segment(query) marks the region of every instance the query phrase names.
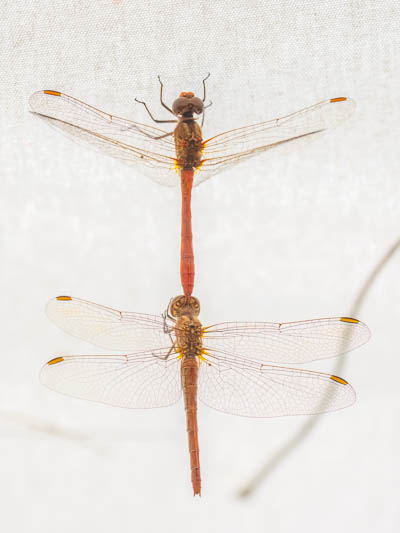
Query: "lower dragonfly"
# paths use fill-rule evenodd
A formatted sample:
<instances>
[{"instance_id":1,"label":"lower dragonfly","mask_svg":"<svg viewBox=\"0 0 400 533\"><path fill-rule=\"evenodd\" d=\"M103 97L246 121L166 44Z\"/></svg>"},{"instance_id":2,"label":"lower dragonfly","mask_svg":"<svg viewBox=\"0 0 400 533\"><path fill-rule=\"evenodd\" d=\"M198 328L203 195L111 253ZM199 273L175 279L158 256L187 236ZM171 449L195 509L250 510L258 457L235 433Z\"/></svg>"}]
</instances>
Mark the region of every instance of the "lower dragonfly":
<instances>
[{"instance_id":1,"label":"lower dragonfly","mask_svg":"<svg viewBox=\"0 0 400 533\"><path fill-rule=\"evenodd\" d=\"M183 91L170 107L163 100L163 85L160 78L160 101L162 106L173 115L174 119L159 120L154 118L146 103L136 99L140 103L144 105L151 119L157 123L178 123L173 131L167 131L112 115L58 91L44 90L33 93L29 100L31 111L42 119L79 143L118 159L126 164L134 167L160 184L166 186L174 186L180 182L182 194L181 251L180 270L183 292L188 297L192 294L195 274L191 218L191 189L215 174L261 153L268 152L272 153L290 146L296 146L317 138L328 129L332 128L344 121L355 109L354 101L345 97L332 98L285 116L268 121L233 129L203 140L202 131L205 109L212 104L205 105L206 95L206 81L209 75L203 81L203 95L201 99L190 91ZM202 116L201 126L197 123L195 115Z\"/></svg>"},{"instance_id":2,"label":"lower dragonfly","mask_svg":"<svg viewBox=\"0 0 400 533\"><path fill-rule=\"evenodd\" d=\"M271 417L322 413L348 407L355 402L355 391L345 379L325 373L274 365L269 363L300 363L333 357L356 348L367 342L370 336L369 328L357 319L345 317L327 318L285 323L251 322L227 322L204 327L199 320L200 304L198 298L181 295L172 299L165 313L159 316L120 311L70 296L59 296L49 301L46 309L48 317L64 331L100 347L126 353L118 355L58 355L42 367L40 381L49 388L74 397L126 408L151 408L168 406L177 402L183 393L189 446L192 484L194 495L201 495L201 488L197 415L197 396L206 405L227 413L250 417Z\"/></svg>"}]
</instances>

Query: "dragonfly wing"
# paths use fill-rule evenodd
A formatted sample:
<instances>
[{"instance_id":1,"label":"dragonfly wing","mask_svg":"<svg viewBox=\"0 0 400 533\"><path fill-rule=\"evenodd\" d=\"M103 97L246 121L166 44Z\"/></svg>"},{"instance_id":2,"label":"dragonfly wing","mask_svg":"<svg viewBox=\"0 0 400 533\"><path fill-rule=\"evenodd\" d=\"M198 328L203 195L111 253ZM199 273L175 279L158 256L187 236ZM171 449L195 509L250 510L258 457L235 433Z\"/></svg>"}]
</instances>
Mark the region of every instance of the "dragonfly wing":
<instances>
[{"instance_id":1,"label":"dragonfly wing","mask_svg":"<svg viewBox=\"0 0 400 533\"><path fill-rule=\"evenodd\" d=\"M282 363L300 363L333 357L352 350L366 343L370 337L370 331L364 323L356 319L344 317L329 318L285 323L241 322L223 323L204 328L204 334L203 341L205 349L217 350L222 352L239 354L241 357L263 361Z\"/></svg>"},{"instance_id":2,"label":"dragonfly wing","mask_svg":"<svg viewBox=\"0 0 400 533\"><path fill-rule=\"evenodd\" d=\"M79 398L127 408L147 408L168 406L178 401L181 395L180 368L179 362L175 354L169 354L167 359L168 350L155 350L141 353L122 355L77 355L56 357L43 366L40 375L40 381L47 387L60 393Z\"/></svg>"},{"instance_id":3,"label":"dragonfly wing","mask_svg":"<svg viewBox=\"0 0 400 533\"><path fill-rule=\"evenodd\" d=\"M133 166L155 181L166 186L174 186L179 184L179 175L174 171L175 161L175 151L173 136L164 136L168 132L106 113L65 94L55 91L38 91L31 96L29 100L31 111L53 127L60 130L75 141L97 151L118 159L129 166Z\"/></svg>"},{"instance_id":4,"label":"dragonfly wing","mask_svg":"<svg viewBox=\"0 0 400 533\"><path fill-rule=\"evenodd\" d=\"M234 356L229 356L215 352L205 355L206 361L201 363L199 371L198 394L201 401L211 407L224 412L241 416L258 417L271 417L295 415L318 414L347 407L355 402L355 391L347 381L332 375L304 370L281 367L257 363Z\"/></svg>"},{"instance_id":5,"label":"dragonfly wing","mask_svg":"<svg viewBox=\"0 0 400 533\"><path fill-rule=\"evenodd\" d=\"M171 346L173 340L172 321L166 320L161 316L124 312L80 299L67 296L59 296L49 301L46 307L46 313L53 322L67 333L103 348L125 351L138 351ZM171 329L171 333L165 332L165 328Z\"/></svg>"},{"instance_id":6,"label":"dragonfly wing","mask_svg":"<svg viewBox=\"0 0 400 533\"><path fill-rule=\"evenodd\" d=\"M215 136L204 142L203 162L199 171L195 175L194 185L198 185L213 175L263 152L272 152L290 150L320 137L325 131L338 125L354 112L355 102L348 98L334 98L319 103L286 116L272 120L228 131Z\"/></svg>"}]
</instances>

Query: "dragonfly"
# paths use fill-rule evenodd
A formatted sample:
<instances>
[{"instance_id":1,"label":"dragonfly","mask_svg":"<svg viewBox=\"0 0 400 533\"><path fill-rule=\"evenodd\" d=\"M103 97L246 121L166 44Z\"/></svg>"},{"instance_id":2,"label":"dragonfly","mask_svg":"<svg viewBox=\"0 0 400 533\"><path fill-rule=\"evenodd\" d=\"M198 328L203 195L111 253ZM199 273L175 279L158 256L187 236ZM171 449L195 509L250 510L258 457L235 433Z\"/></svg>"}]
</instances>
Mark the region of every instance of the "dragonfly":
<instances>
[{"instance_id":1,"label":"dragonfly","mask_svg":"<svg viewBox=\"0 0 400 533\"><path fill-rule=\"evenodd\" d=\"M55 391L78 398L125 408L152 408L169 406L177 402L183 394L190 456L191 478L194 495L201 495L201 484L197 414L197 397L208 406L226 413L248 417L270 417L324 413L350 406L355 400L355 391L345 379L331 374L282 366L289 363L296 364L333 357L354 349L366 343L370 336L369 328L356 318L342 317L326 318L284 323L256 322L226 322L204 327L199 319L200 305L198 298L181 295L172 299L163 315L154 315L125 312L70 296L59 296L49 301L46 308L47 316L65 332L104 349L124 353L111 355L56 355L41 368L40 379L42 384Z\"/></svg>"},{"instance_id":2,"label":"dragonfly","mask_svg":"<svg viewBox=\"0 0 400 533\"><path fill-rule=\"evenodd\" d=\"M209 75L203 81L203 98L198 97L191 91L181 92L170 108L163 100L163 84L160 78L160 103L175 119L155 119L146 102L134 99L144 106L150 118L157 124L176 123L174 130L168 131L113 115L91 106L77 99L55 90L43 90L34 93L29 99L31 111L42 119L78 142L122 161L164 186L175 186L180 182L182 195L180 276L184 294L188 297L192 294L195 274L191 214L191 200L192 188L214 175L263 152L274 152L287 146L296 146L318 137L329 128L336 126L353 112L356 103L351 99L343 97L332 98L282 117L264 122L237 128L203 139L202 129L205 109L212 103L205 105L206 95L206 81ZM201 115L202 119L201 127L197 121Z\"/></svg>"}]
</instances>

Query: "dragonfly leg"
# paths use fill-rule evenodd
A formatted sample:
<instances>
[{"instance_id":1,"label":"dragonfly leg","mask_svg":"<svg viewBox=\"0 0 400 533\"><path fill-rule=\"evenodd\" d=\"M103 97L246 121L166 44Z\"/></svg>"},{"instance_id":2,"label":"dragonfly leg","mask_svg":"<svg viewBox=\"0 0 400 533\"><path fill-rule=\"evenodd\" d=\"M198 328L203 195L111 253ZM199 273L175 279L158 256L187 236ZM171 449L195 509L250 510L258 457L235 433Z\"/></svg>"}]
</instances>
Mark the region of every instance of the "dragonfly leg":
<instances>
[{"instance_id":1,"label":"dragonfly leg","mask_svg":"<svg viewBox=\"0 0 400 533\"><path fill-rule=\"evenodd\" d=\"M210 77L210 73L208 73L206 77L203 80L203 102L205 101L206 97L206 83L205 85L206 80Z\"/></svg>"},{"instance_id":2,"label":"dragonfly leg","mask_svg":"<svg viewBox=\"0 0 400 533\"><path fill-rule=\"evenodd\" d=\"M163 120L155 119L151 113L147 105L144 101L141 101L136 98L135 97L135 101L144 105L146 110L153 121L157 123L174 123L178 121L176 120Z\"/></svg>"},{"instance_id":3,"label":"dragonfly leg","mask_svg":"<svg viewBox=\"0 0 400 533\"><path fill-rule=\"evenodd\" d=\"M206 80L210 77L210 73L208 73L206 77L203 80L203 102L205 102L206 96ZM205 109L206 109L212 105L212 102L210 102L210 103L205 106L204 105L203 111L201 124L201 128L203 127L205 118Z\"/></svg>"},{"instance_id":4,"label":"dragonfly leg","mask_svg":"<svg viewBox=\"0 0 400 533\"><path fill-rule=\"evenodd\" d=\"M171 332L173 331L173 327L168 327L166 321L167 317L175 322L176 322L176 319L170 315L169 310L170 305L172 300L172 297L171 299L167 309L162 315L162 316L164 320L164 333L168 334L170 338L172 346L171 351L174 346L175 346L175 342L177 342L172 339Z\"/></svg>"},{"instance_id":5,"label":"dragonfly leg","mask_svg":"<svg viewBox=\"0 0 400 533\"><path fill-rule=\"evenodd\" d=\"M172 317L170 315L166 310L162 315L164 322L164 327L163 325L164 333L169 334L170 334L173 329L173 328L168 327L166 321L167 317L176 322L176 320ZM172 342L172 337L171 340Z\"/></svg>"},{"instance_id":6,"label":"dragonfly leg","mask_svg":"<svg viewBox=\"0 0 400 533\"><path fill-rule=\"evenodd\" d=\"M171 355L172 351L176 349L175 342L173 342L173 343L167 354L164 356L157 356L158 358L163 360L167 360L170 355Z\"/></svg>"},{"instance_id":7,"label":"dragonfly leg","mask_svg":"<svg viewBox=\"0 0 400 533\"><path fill-rule=\"evenodd\" d=\"M158 79L160 83L160 101L162 106L166 109L172 114L175 116L175 114L163 101L162 96L163 88L163 84L159 75L158 74Z\"/></svg>"},{"instance_id":8,"label":"dragonfly leg","mask_svg":"<svg viewBox=\"0 0 400 533\"><path fill-rule=\"evenodd\" d=\"M166 316L175 322L176 322L176 319L171 315L170 310L171 304L174 299L175 298L171 298L168 305L167 309L163 314L164 320L166 320ZM166 326L166 321L165 324Z\"/></svg>"},{"instance_id":9,"label":"dragonfly leg","mask_svg":"<svg viewBox=\"0 0 400 533\"><path fill-rule=\"evenodd\" d=\"M205 118L205 110L211 106L212 105L212 101L210 101L207 105L203 107L202 117L201 128L203 127Z\"/></svg>"},{"instance_id":10,"label":"dragonfly leg","mask_svg":"<svg viewBox=\"0 0 400 533\"><path fill-rule=\"evenodd\" d=\"M147 132L135 125L136 126L132 126L125 128L121 128L121 132L129 131L133 129L137 130L138 131L144 135L151 139L155 139L155 140L163 138L168 136L173 135L174 132L169 132L159 136L153 136L151 135Z\"/></svg>"},{"instance_id":11,"label":"dragonfly leg","mask_svg":"<svg viewBox=\"0 0 400 533\"><path fill-rule=\"evenodd\" d=\"M153 136L145 132L141 132L143 133L149 138L156 140L160 139L173 135L174 131L172 131L159 136ZM141 131L140 129L139 131Z\"/></svg>"}]
</instances>

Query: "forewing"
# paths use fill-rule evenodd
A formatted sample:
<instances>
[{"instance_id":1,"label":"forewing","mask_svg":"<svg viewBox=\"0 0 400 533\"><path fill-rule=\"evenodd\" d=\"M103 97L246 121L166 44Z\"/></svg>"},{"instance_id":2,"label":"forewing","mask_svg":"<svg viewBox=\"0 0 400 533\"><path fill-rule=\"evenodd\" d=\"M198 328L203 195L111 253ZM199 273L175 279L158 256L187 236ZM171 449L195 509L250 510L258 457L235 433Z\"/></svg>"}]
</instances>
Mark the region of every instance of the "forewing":
<instances>
[{"instance_id":1,"label":"forewing","mask_svg":"<svg viewBox=\"0 0 400 533\"><path fill-rule=\"evenodd\" d=\"M178 401L181 395L180 368L179 362L175 353L168 354L168 350L155 350L140 353L124 355L77 355L56 357L43 366L40 375L41 382L47 387L60 393L82 399L99 402L115 406L129 408L148 408L168 406Z\"/></svg>"},{"instance_id":2,"label":"forewing","mask_svg":"<svg viewBox=\"0 0 400 533\"><path fill-rule=\"evenodd\" d=\"M336 317L285 323L239 322L223 323L204 328L203 344L206 350L216 350L221 352L238 354L242 357L252 360L281 363L300 363L333 357L352 350L367 342L370 337L370 331L364 323L356 319L344 317Z\"/></svg>"},{"instance_id":3,"label":"forewing","mask_svg":"<svg viewBox=\"0 0 400 533\"><path fill-rule=\"evenodd\" d=\"M203 162L199 171L195 175L195 185L199 184L215 174L229 168L258 154L265 152L274 153L278 151L283 152L294 149L313 140L318 138L326 131L335 127L352 114L355 108L355 102L348 98L341 97L324 101L286 116L265 122L239 128L222 133L211 138L204 143Z\"/></svg>"},{"instance_id":4,"label":"forewing","mask_svg":"<svg viewBox=\"0 0 400 533\"><path fill-rule=\"evenodd\" d=\"M106 113L65 94L55 91L37 91L29 99L31 111L53 127L58 129L78 143L118 159L128 165L136 167L139 171L162 185L173 186L179 184L179 177L175 170L175 152L173 136L159 138L168 132Z\"/></svg>"},{"instance_id":5,"label":"forewing","mask_svg":"<svg viewBox=\"0 0 400 533\"><path fill-rule=\"evenodd\" d=\"M67 333L103 348L121 351L140 351L148 349L169 348L173 342L173 332L167 334L165 327L169 330L173 327L169 320L159 316L120 311L84 300L67 296L59 296L49 301L46 307L46 313L53 322Z\"/></svg>"},{"instance_id":6,"label":"forewing","mask_svg":"<svg viewBox=\"0 0 400 533\"><path fill-rule=\"evenodd\" d=\"M198 394L201 401L211 407L224 412L241 416L256 417L271 417L295 415L317 414L335 410L350 406L355 400L355 392L348 382L338 377L324 373L260 364L233 356L213 352L205 355L206 361L201 363L199 371Z\"/></svg>"}]
</instances>

